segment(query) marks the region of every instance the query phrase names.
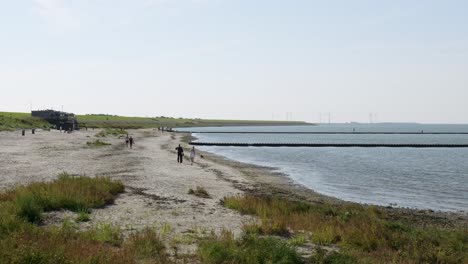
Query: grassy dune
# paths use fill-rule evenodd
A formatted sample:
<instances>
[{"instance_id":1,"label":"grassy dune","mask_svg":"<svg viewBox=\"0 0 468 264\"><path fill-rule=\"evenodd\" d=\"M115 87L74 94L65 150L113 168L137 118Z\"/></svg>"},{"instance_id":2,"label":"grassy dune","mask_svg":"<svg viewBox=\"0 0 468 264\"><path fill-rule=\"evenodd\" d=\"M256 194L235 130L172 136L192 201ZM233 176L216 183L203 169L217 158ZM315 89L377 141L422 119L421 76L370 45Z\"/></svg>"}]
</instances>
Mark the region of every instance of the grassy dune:
<instances>
[{"instance_id":1,"label":"grassy dune","mask_svg":"<svg viewBox=\"0 0 468 264\"><path fill-rule=\"evenodd\" d=\"M0 112L0 131L12 131L16 129L42 128L49 128L51 125L47 122L43 120L38 118L34 118L28 113L20 113L4 112Z\"/></svg>"}]
</instances>

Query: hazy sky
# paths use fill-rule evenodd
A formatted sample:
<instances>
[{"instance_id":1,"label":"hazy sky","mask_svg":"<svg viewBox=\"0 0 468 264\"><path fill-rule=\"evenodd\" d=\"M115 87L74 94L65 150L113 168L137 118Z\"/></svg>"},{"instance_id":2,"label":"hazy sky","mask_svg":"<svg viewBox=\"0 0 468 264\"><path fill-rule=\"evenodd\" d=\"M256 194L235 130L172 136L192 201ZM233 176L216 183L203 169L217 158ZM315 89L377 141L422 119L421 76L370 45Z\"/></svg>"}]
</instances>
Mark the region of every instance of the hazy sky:
<instances>
[{"instance_id":1,"label":"hazy sky","mask_svg":"<svg viewBox=\"0 0 468 264\"><path fill-rule=\"evenodd\" d=\"M331 112L332 122L368 122L370 112L376 122L396 121L434 123L468 123L468 1L394 0L345 0L339 1L287 0L0 0L0 111L29 111L31 102L34 109L51 107L77 113L105 113L122 115L252 119L286 119L286 113L292 113L292 119L318 122L320 112L324 121Z\"/></svg>"}]
</instances>

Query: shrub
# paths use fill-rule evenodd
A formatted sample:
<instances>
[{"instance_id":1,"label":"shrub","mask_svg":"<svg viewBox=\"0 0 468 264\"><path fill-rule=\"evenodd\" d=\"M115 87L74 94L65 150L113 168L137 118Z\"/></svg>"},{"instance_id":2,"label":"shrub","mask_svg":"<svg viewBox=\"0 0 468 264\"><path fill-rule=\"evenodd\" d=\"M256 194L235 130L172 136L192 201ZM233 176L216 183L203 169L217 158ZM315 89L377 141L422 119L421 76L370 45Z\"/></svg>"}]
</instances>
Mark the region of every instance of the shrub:
<instances>
[{"instance_id":1,"label":"shrub","mask_svg":"<svg viewBox=\"0 0 468 264\"><path fill-rule=\"evenodd\" d=\"M38 197L33 194L22 194L24 195L17 196L15 202L17 210L17 215L22 218L32 223L39 223L41 220L43 211L43 207L40 205L40 201Z\"/></svg>"}]
</instances>

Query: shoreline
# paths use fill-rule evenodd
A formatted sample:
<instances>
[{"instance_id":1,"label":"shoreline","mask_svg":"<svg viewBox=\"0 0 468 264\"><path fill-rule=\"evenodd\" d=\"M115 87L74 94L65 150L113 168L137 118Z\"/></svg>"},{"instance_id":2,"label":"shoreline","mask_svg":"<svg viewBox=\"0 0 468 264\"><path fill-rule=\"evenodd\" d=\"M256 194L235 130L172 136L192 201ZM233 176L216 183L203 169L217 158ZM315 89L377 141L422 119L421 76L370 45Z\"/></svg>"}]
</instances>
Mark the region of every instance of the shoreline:
<instances>
[{"instance_id":1,"label":"shoreline","mask_svg":"<svg viewBox=\"0 0 468 264\"><path fill-rule=\"evenodd\" d=\"M275 195L289 199L305 201L315 203L322 203L327 202L335 205L352 204L370 207L375 207L381 209L393 218L401 218L424 225L429 224L458 227L468 227L468 211L447 211L427 209L387 206L356 202L343 200L339 198L322 194L301 184L296 182L285 173L277 172L275 167L268 167L237 161L212 152L199 150L198 152L204 153L205 158L221 164L235 168L255 182L251 193L258 195ZM187 139L196 139L191 133L189 136L185 135L180 137L189 147Z\"/></svg>"},{"instance_id":2,"label":"shoreline","mask_svg":"<svg viewBox=\"0 0 468 264\"><path fill-rule=\"evenodd\" d=\"M175 260L189 258L196 261L190 263L201 263L196 260L205 238L221 246L223 235L229 234L233 242L242 242L251 231L262 240L295 245L295 252L305 259L318 254L317 249L324 250L325 254L349 254L358 259L362 257L358 246L356 254L342 249L336 241L321 236L321 228L346 237L344 241L353 237L353 232L362 232L374 240L399 233L386 225L402 226L418 232L417 239L423 239L427 236L440 231L444 236L436 239L445 245L455 234L455 240L464 243L458 237L468 231L468 217L464 215L390 208L358 204L322 195L295 183L286 176L269 168L234 161L209 152L199 151L205 158L198 157L192 166L185 155L183 164L177 163L175 147L181 144L188 153L189 148L183 137L174 133L164 133L148 129L127 131L136 139L133 149L126 146L122 138L113 134L98 138L109 145L91 147L86 143L96 139L95 133L106 134L101 131L83 131L67 134L54 131L39 131L36 135L23 137L17 133L0 133L0 143L4 146L0 151L0 189L0 194L17 186L38 182L54 182L60 173L73 176L104 177L124 184L124 192L117 195L112 203L102 207L90 209L84 222L79 219L81 213L66 209L44 212L38 228L46 230L70 226L75 232L84 233L94 230L114 230L123 244L137 234L149 230L157 234L169 257ZM348 223L340 218L350 214L357 214ZM380 229L379 233L366 232L373 224ZM242 211L256 205L262 211ZM194 193L200 189L207 195L203 196ZM235 207L236 201L240 201L242 207ZM316 223L321 225L318 230L313 227ZM380 245L383 251L387 247L385 243ZM309 208L302 212L297 208ZM402 239L410 238L407 233ZM449 253L451 259L457 257ZM287 213L290 207L293 214ZM263 212L271 215L266 218ZM388 241L401 241L397 238ZM280 229L270 229L276 226Z\"/></svg>"},{"instance_id":3,"label":"shoreline","mask_svg":"<svg viewBox=\"0 0 468 264\"><path fill-rule=\"evenodd\" d=\"M377 207L383 210L389 219L404 220L420 225L428 224L446 227L468 227L468 214L397 208L390 208L349 202L323 195L294 182L284 174L277 172L272 168L237 162L209 152L199 151L205 158L197 157L195 164L191 166L184 161L183 166L176 163L175 147L180 143L188 151L187 135L156 131L152 129L128 130L137 139L133 150L127 148L123 140L116 137L101 138L112 145L99 148L86 147L86 141L97 139L93 136L101 130L80 131L70 134L60 133L56 131L38 131L36 135L23 137L16 132L1 132L0 143L4 146L0 152L0 165L3 169L0 173L0 192L21 184L54 180L59 173L66 171L76 175L103 176L122 181L126 188L126 192L120 195L113 205L93 210L90 222L78 224L80 229L86 229L103 222L120 226L126 234L150 226L164 227L168 223L172 223L169 231L171 238L185 236L190 229L198 228L219 231L226 229L233 231L236 235L241 234L243 224L255 219L224 207L220 202L224 197L247 194L273 196L298 201L320 204L326 203L338 206L348 204ZM53 212L47 220L47 224L59 224L74 215L67 212ZM209 199L201 198L188 194L188 189L203 186L213 198Z\"/></svg>"}]
</instances>

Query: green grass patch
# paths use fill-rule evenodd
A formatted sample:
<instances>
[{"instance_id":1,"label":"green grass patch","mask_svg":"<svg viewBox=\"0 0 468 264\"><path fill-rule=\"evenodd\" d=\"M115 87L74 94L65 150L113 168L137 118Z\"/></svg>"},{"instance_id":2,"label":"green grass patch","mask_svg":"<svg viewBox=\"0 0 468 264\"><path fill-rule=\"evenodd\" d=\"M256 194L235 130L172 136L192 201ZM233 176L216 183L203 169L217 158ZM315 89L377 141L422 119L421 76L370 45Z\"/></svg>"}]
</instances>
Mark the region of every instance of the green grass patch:
<instances>
[{"instance_id":1,"label":"green grass patch","mask_svg":"<svg viewBox=\"0 0 468 264\"><path fill-rule=\"evenodd\" d=\"M126 130L118 128L106 128L102 130L95 135L97 137L105 137L112 136L116 137L123 136L127 135L128 133Z\"/></svg>"},{"instance_id":2,"label":"green grass patch","mask_svg":"<svg viewBox=\"0 0 468 264\"><path fill-rule=\"evenodd\" d=\"M289 230L306 231L310 236L311 241L320 245L336 244L342 249L342 253L347 255L334 256L338 258L345 258L356 259L364 262L397 263L468 263L468 230L464 228L455 228L451 229L432 226L421 227L411 223L386 220L387 218L384 212L374 207L354 204L334 205L326 203L312 204L271 197L261 197L250 195L224 198L223 202L226 207L237 210L242 213L254 215L260 217L260 223L247 225L244 228L247 233L269 235L288 235Z\"/></svg>"},{"instance_id":3,"label":"green grass patch","mask_svg":"<svg viewBox=\"0 0 468 264\"><path fill-rule=\"evenodd\" d=\"M0 263L15 263L78 264L86 263L105 264L163 263L173 263L168 257L165 247L157 234L151 230L146 230L133 234L124 243L120 240L116 243L113 236L121 237L121 233L112 233L111 237L101 235L108 232L97 229L84 232L79 232L73 229L67 228L51 228L47 229L34 227L27 230L13 233L0 239Z\"/></svg>"},{"instance_id":4,"label":"green grass patch","mask_svg":"<svg viewBox=\"0 0 468 264\"><path fill-rule=\"evenodd\" d=\"M132 234L126 242L124 246L134 254L138 260L152 259L159 261L159 263L170 263L166 251L165 246L161 240L160 236L151 229L146 228L142 231L136 234Z\"/></svg>"},{"instance_id":5,"label":"green grass patch","mask_svg":"<svg viewBox=\"0 0 468 264\"><path fill-rule=\"evenodd\" d=\"M287 264L304 263L292 247L280 239L269 237L260 237L252 235L247 235L237 240L233 238L232 233L225 231L219 236L210 236L204 239L200 242L197 254L203 263L212 264L223 263L238 264L289 263Z\"/></svg>"},{"instance_id":6,"label":"green grass patch","mask_svg":"<svg viewBox=\"0 0 468 264\"><path fill-rule=\"evenodd\" d=\"M88 211L86 210L84 211L79 211L77 216L75 220L77 222L86 222L90 221L90 215Z\"/></svg>"},{"instance_id":7,"label":"green grass patch","mask_svg":"<svg viewBox=\"0 0 468 264\"><path fill-rule=\"evenodd\" d=\"M103 224L84 232L77 231L76 224L71 221L65 221L61 227L41 227L36 225L41 219L41 214L46 211L67 209L79 212L79 217L84 218L88 217L89 208L100 207L113 201L116 195L124 190L122 184L106 178L73 177L64 173L57 180L47 183L34 183L27 186L20 186L10 191L0 194L0 263L83 264L91 263L100 264L155 263L173 263L168 257L166 249L155 231L149 229L133 234L124 242L120 229L107 224Z\"/></svg>"},{"instance_id":8,"label":"green grass patch","mask_svg":"<svg viewBox=\"0 0 468 264\"><path fill-rule=\"evenodd\" d=\"M99 177L95 178L91 178L82 176L75 177L63 172L55 181L47 183L33 183L27 186L20 186L10 191L0 194L0 203L9 203L14 204L14 209L17 216L32 223L40 222L43 212L64 209L79 212L87 211L91 208L101 207L114 201L116 195L124 191L124 187L122 183L113 181L108 178Z\"/></svg>"},{"instance_id":9,"label":"green grass patch","mask_svg":"<svg viewBox=\"0 0 468 264\"><path fill-rule=\"evenodd\" d=\"M101 147L111 145L111 143L109 143L102 141L98 139L99 140L92 141L88 141L86 144L91 147Z\"/></svg>"},{"instance_id":10,"label":"green grass patch","mask_svg":"<svg viewBox=\"0 0 468 264\"><path fill-rule=\"evenodd\" d=\"M86 234L90 240L94 240L94 241L106 243L115 246L119 246L121 245L123 241L120 228L109 224L103 223L101 223L96 227L87 232L85 232L85 236Z\"/></svg>"},{"instance_id":11,"label":"green grass patch","mask_svg":"<svg viewBox=\"0 0 468 264\"><path fill-rule=\"evenodd\" d=\"M211 198L211 197L207 191L203 187L199 186L197 186L195 190L194 190L190 188L188 192L188 194L194 195L198 197L205 198Z\"/></svg>"},{"instance_id":12,"label":"green grass patch","mask_svg":"<svg viewBox=\"0 0 468 264\"><path fill-rule=\"evenodd\" d=\"M17 129L25 129L38 128L47 129L51 127L51 124L44 120L39 118L33 117L28 113L0 112L0 131L13 131Z\"/></svg>"}]
</instances>

